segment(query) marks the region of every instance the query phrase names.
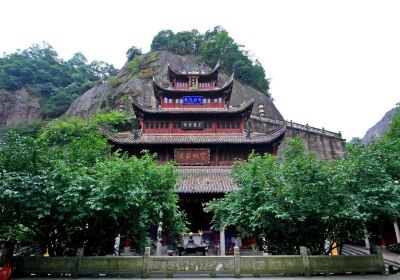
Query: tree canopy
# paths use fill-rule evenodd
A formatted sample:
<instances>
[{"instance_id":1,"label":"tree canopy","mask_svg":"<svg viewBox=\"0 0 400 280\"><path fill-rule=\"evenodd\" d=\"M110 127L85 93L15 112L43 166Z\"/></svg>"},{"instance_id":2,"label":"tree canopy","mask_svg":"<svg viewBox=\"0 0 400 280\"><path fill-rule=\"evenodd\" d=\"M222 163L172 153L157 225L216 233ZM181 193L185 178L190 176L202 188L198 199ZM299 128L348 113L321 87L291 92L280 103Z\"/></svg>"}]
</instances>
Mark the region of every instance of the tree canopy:
<instances>
[{"instance_id":1,"label":"tree canopy","mask_svg":"<svg viewBox=\"0 0 400 280\"><path fill-rule=\"evenodd\" d=\"M92 87L96 81L100 82L105 81L110 75L114 75L118 72L112 65L102 61L93 61L89 63L84 55L78 51L71 59L67 61L62 60L52 46L46 43L40 44L35 44L24 50L19 50L14 53L8 54L0 59L0 90L4 90L10 93L23 87L27 88L31 94L32 93L41 99L44 104L43 109L43 115L48 118L58 117L67 110L70 105L72 100Z\"/></svg>"},{"instance_id":2,"label":"tree canopy","mask_svg":"<svg viewBox=\"0 0 400 280\"><path fill-rule=\"evenodd\" d=\"M306 154L301 139L290 139L287 143L282 162L270 155L252 155L248 162L237 162L232 172L239 191L229 194L224 198L214 201L207 206L207 210L213 213L213 222L217 228L235 224L240 235L246 237L265 237L270 251L274 253L297 253L300 245L308 247L313 254L329 253L334 243L340 244L348 239L357 240L365 238L367 223L388 218L394 219L400 217L400 186L386 170L384 161L381 160L380 151L375 148L349 145L346 158L329 161L320 160L313 154ZM327 240L331 241L328 248L324 245Z\"/></svg>"},{"instance_id":3,"label":"tree canopy","mask_svg":"<svg viewBox=\"0 0 400 280\"><path fill-rule=\"evenodd\" d=\"M234 72L236 78L264 93L268 94L269 86L269 82L266 78L265 70L258 60L251 59L247 51L245 51L243 46L236 43L226 30L219 26L202 34L194 29L190 31L186 31L174 33L170 30L161 30L153 39L151 45L151 50L167 50L181 55L194 54L199 56L204 61L212 65L216 64L218 60L221 60L221 68L231 73Z\"/></svg>"},{"instance_id":4,"label":"tree canopy","mask_svg":"<svg viewBox=\"0 0 400 280\"><path fill-rule=\"evenodd\" d=\"M126 54L128 61L130 61L137 56L138 56L142 55L142 51L141 49L136 47L137 46L133 46L131 47L130 47L126 53Z\"/></svg>"},{"instance_id":5,"label":"tree canopy","mask_svg":"<svg viewBox=\"0 0 400 280\"><path fill-rule=\"evenodd\" d=\"M113 253L115 236L130 234L135 248L139 251L150 244L152 235L154 235L162 213L163 228L173 236L178 236L185 228L183 217L177 206L177 196L174 192L176 172L172 164L158 165L153 155L144 152L141 158L131 157L113 151L98 129L99 124L111 126L115 119L117 127L125 119L121 113L115 112L110 116L109 112L92 118L88 123L78 118L72 118L65 120L56 120L42 130L36 137L19 135L12 132L6 135L0 149L0 239L15 240L30 244L33 252L41 255L47 247L51 255L74 255L78 247L85 247L85 255L101 255Z\"/></svg>"}]
</instances>

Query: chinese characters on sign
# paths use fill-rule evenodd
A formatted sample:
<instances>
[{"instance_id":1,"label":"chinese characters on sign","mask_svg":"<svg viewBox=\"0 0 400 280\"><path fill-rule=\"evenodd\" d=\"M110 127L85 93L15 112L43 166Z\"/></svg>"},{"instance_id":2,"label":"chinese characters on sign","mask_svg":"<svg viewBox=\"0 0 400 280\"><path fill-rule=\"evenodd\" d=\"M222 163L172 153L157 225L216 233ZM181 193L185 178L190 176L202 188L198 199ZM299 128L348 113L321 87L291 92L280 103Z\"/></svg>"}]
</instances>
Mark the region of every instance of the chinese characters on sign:
<instances>
[{"instance_id":1,"label":"chinese characters on sign","mask_svg":"<svg viewBox=\"0 0 400 280\"><path fill-rule=\"evenodd\" d=\"M204 129L204 121L182 121L181 124L181 128L184 130L200 130Z\"/></svg>"},{"instance_id":2,"label":"chinese characters on sign","mask_svg":"<svg viewBox=\"0 0 400 280\"><path fill-rule=\"evenodd\" d=\"M183 104L203 104L203 96L184 96L183 99Z\"/></svg>"},{"instance_id":3,"label":"chinese characters on sign","mask_svg":"<svg viewBox=\"0 0 400 280\"><path fill-rule=\"evenodd\" d=\"M174 152L174 160L178 163L182 165L208 165L210 161L210 149L204 148L194 148L190 149L175 149Z\"/></svg>"}]
</instances>

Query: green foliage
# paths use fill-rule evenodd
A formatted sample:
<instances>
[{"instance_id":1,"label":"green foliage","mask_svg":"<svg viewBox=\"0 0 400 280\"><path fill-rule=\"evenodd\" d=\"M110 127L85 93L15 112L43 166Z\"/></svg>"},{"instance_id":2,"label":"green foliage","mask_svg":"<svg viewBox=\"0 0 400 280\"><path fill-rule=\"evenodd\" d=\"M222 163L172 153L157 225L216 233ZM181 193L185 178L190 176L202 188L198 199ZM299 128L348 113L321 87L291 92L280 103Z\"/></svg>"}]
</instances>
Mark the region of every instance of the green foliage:
<instances>
[{"instance_id":1,"label":"green foliage","mask_svg":"<svg viewBox=\"0 0 400 280\"><path fill-rule=\"evenodd\" d=\"M370 148L380 155L380 159L385 168L386 172L392 177L392 179L398 182L400 181L400 109L396 109L398 110L392 119L391 123L385 135L374 142L370 144Z\"/></svg>"},{"instance_id":2,"label":"green foliage","mask_svg":"<svg viewBox=\"0 0 400 280\"><path fill-rule=\"evenodd\" d=\"M128 72L132 74L136 74L140 69L144 60L144 57L142 56L136 56L138 57L134 57L131 61L128 62L127 67Z\"/></svg>"},{"instance_id":3,"label":"green foliage","mask_svg":"<svg viewBox=\"0 0 400 280\"><path fill-rule=\"evenodd\" d=\"M67 119L57 119L53 121L42 130L39 137L46 140L46 142L52 145L61 145L65 143L68 143L78 138L82 138L86 135L93 135L91 134L101 135L99 128L105 128L113 130L122 130L127 128L132 121L132 117L127 116L125 112L121 112L114 110L111 111L99 113L90 117L89 121L87 122L78 117L71 117Z\"/></svg>"},{"instance_id":4,"label":"green foliage","mask_svg":"<svg viewBox=\"0 0 400 280\"><path fill-rule=\"evenodd\" d=\"M0 137L3 135L7 134L9 132L13 131L20 135L25 136L33 136L37 135L42 128L46 125L46 122L42 121L31 121L33 122L24 123L16 125L4 127L0 127Z\"/></svg>"},{"instance_id":5,"label":"green foliage","mask_svg":"<svg viewBox=\"0 0 400 280\"><path fill-rule=\"evenodd\" d=\"M114 66L103 61L97 61L95 60L89 64L88 70L89 74L96 78L95 79L95 80L106 81L109 76L116 75L118 71L118 70L114 68Z\"/></svg>"},{"instance_id":6,"label":"green foliage","mask_svg":"<svg viewBox=\"0 0 400 280\"><path fill-rule=\"evenodd\" d=\"M384 137L388 139L393 140L400 139L400 106L398 109L397 107L396 113L393 118L392 117L391 123Z\"/></svg>"},{"instance_id":7,"label":"green foliage","mask_svg":"<svg viewBox=\"0 0 400 280\"><path fill-rule=\"evenodd\" d=\"M236 163L233 170L233 176L239 188L237 192L228 194L225 198L214 201L207 206L207 211L214 213L213 222L218 227L235 225L242 236L250 236L265 237L270 250L275 253L294 253L298 251L299 246L307 246L313 254L328 253L332 247L325 251L324 244L326 240L341 243L350 238L357 240L364 237L365 231L364 225L369 221L377 221L387 217L400 217L400 185L395 183L385 171L384 166L375 151L360 146L356 147L349 147L348 159L342 160L322 161L312 154L305 154L301 139L292 139L287 142L283 157L283 161L279 162L271 155L262 156L256 155L251 156L248 163Z\"/></svg>"},{"instance_id":8,"label":"green foliage","mask_svg":"<svg viewBox=\"0 0 400 280\"><path fill-rule=\"evenodd\" d=\"M131 47L130 47L126 53L126 54L128 61L130 61L137 56L139 56L143 54L141 49L134 46L133 46Z\"/></svg>"},{"instance_id":9,"label":"green foliage","mask_svg":"<svg viewBox=\"0 0 400 280\"><path fill-rule=\"evenodd\" d=\"M53 145L61 145L69 142L73 139L77 137L82 137L90 132L92 128L88 126L84 120L78 117L72 117L66 120L62 119L57 119L53 121L43 130L39 136L40 138Z\"/></svg>"},{"instance_id":10,"label":"green foliage","mask_svg":"<svg viewBox=\"0 0 400 280\"><path fill-rule=\"evenodd\" d=\"M4 90L12 92L23 87L28 88L30 92L42 98L44 105L43 115L47 118L52 118L57 117L64 113L71 103L74 98L83 93L93 86L94 81L104 81L111 75L115 75L118 71L111 65L101 61L94 61L88 64L87 60L83 54L79 52L75 54L70 60L66 61L59 58L57 52L47 42L40 45L36 44L25 50L6 55L0 59L0 90Z\"/></svg>"},{"instance_id":11,"label":"green foliage","mask_svg":"<svg viewBox=\"0 0 400 280\"><path fill-rule=\"evenodd\" d=\"M3 135L3 140L0 144L0 170L6 170L10 172L28 172L34 174L38 173L38 171L44 163L44 159L39 156L43 151L42 146L35 144L37 144L33 137L29 136L24 136L18 135L15 131L11 131L4 136Z\"/></svg>"},{"instance_id":12,"label":"green foliage","mask_svg":"<svg viewBox=\"0 0 400 280\"><path fill-rule=\"evenodd\" d=\"M235 72L235 77L247 84L267 94L269 89L269 82L265 77L265 71L258 60L252 60L249 56L247 51L243 50L243 46L238 44L229 36L228 32L218 25L204 34L200 34L197 30L179 32L175 34L170 30L162 30L154 37L151 46L151 50L168 50L181 55L192 54L199 55L201 59L212 65L216 64L219 59L222 63L221 68L229 72Z\"/></svg>"},{"instance_id":13,"label":"green foliage","mask_svg":"<svg viewBox=\"0 0 400 280\"><path fill-rule=\"evenodd\" d=\"M84 246L86 255L101 255L113 253L114 240L118 233L124 235L128 232L132 235L135 247L140 251L145 246L150 244L150 236L160 220L159 213L163 213L164 230L177 235L186 228L182 216L177 207L177 196L174 191L176 180L176 171L172 164L158 165L153 155L145 153L139 158L111 153L111 147L99 131L97 126L125 120L117 111L91 118L88 123L75 117L65 120L56 120L43 129L38 137L21 136L13 132L6 135L0 149L0 227L0 239L23 241L31 245L34 253L43 253L47 247L51 255L74 255L77 248Z\"/></svg>"},{"instance_id":14,"label":"green foliage","mask_svg":"<svg viewBox=\"0 0 400 280\"><path fill-rule=\"evenodd\" d=\"M115 88L119 86L123 81L119 78L116 76L110 76L109 78L108 76L107 83L113 88Z\"/></svg>"},{"instance_id":15,"label":"green foliage","mask_svg":"<svg viewBox=\"0 0 400 280\"><path fill-rule=\"evenodd\" d=\"M132 117L127 116L127 115L124 111L122 112L116 110L112 110L112 111L100 113L93 116L90 120L91 125L100 126L108 129L115 130L127 130L131 124L132 122Z\"/></svg>"},{"instance_id":16,"label":"green foliage","mask_svg":"<svg viewBox=\"0 0 400 280\"><path fill-rule=\"evenodd\" d=\"M151 45L151 49L154 50L168 50L169 41L173 40L174 34L171 30L161 30L153 39Z\"/></svg>"}]
</instances>

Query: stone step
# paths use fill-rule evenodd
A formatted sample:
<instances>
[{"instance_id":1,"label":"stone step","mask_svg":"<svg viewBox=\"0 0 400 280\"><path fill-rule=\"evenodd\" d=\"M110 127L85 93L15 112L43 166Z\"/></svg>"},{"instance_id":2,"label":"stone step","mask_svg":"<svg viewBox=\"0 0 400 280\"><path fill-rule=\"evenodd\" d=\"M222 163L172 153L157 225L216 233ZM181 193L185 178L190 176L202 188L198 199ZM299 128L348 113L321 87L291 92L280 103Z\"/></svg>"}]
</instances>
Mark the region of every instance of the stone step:
<instances>
[{"instance_id":1,"label":"stone step","mask_svg":"<svg viewBox=\"0 0 400 280\"><path fill-rule=\"evenodd\" d=\"M346 243L343 247L342 252L343 255L365 255L369 254L369 250L365 249L365 248L347 244ZM391 265L396 269L400 268L400 262L396 262L395 260L389 259L387 255L385 257L385 252L384 255L384 260L386 269L388 269L388 266Z\"/></svg>"}]
</instances>

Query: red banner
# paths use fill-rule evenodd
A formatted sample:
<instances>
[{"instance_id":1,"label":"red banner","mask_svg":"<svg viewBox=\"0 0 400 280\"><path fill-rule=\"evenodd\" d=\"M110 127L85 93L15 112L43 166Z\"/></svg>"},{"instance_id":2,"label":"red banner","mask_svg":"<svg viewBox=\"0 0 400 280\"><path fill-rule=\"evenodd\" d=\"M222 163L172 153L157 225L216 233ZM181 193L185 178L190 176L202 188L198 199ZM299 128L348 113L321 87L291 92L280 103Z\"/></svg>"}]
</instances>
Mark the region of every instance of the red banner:
<instances>
[{"instance_id":1,"label":"red banner","mask_svg":"<svg viewBox=\"0 0 400 280\"><path fill-rule=\"evenodd\" d=\"M175 149L174 152L174 160L178 163L182 165L208 165L210 162L210 149L206 148L194 148L190 149Z\"/></svg>"}]
</instances>

